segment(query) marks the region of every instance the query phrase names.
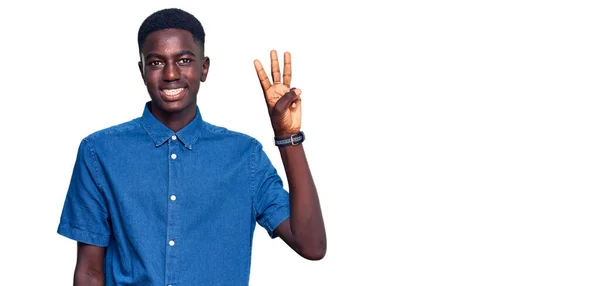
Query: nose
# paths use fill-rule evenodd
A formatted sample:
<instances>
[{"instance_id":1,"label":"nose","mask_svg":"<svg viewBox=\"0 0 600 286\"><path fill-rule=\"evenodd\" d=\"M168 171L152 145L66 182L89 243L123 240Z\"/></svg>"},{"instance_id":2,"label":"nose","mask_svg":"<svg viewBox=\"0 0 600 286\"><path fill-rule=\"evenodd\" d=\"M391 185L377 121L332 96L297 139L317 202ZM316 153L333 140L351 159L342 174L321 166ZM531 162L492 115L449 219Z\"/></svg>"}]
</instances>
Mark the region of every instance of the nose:
<instances>
[{"instance_id":1,"label":"nose","mask_svg":"<svg viewBox=\"0 0 600 286\"><path fill-rule=\"evenodd\" d=\"M163 80L166 81L176 81L180 79L180 71L178 65L174 63L170 64L167 64L164 69L163 72Z\"/></svg>"}]
</instances>

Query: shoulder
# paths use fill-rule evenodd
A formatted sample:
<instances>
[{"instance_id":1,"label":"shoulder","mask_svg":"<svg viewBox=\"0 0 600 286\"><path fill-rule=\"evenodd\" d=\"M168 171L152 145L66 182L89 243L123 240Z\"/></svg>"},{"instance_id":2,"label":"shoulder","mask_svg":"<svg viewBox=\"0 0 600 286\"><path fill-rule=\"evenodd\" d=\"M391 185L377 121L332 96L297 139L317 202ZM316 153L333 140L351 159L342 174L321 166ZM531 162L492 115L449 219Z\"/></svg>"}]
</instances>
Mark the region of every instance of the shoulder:
<instances>
[{"instance_id":1,"label":"shoulder","mask_svg":"<svg viewBox=\"0 0 600 286\"><path fill-rule=\"evenodd\" d=\"M98 130L90 134L83 138L83 141L89 144L111 141L117 138L131 134L136 132L143 131L141 124L141 118L135 118L135 119L112 126Z\"/></svg>"},{"instance_id":2,"label":"shoulder","mask_svg":"<svg viewBox=\"0 0 600 286\"><path fill-rule=\"evenodd\" d=\"M225 127L216 125L204 121L204 131L202 135L203 139L212 140L219 140L223 142L229 142L233 144L242 145L246 145L254 148L258 147L262 147L261 143L254 137L242 132L229 129Z\"/></svg>"}]
</instances>

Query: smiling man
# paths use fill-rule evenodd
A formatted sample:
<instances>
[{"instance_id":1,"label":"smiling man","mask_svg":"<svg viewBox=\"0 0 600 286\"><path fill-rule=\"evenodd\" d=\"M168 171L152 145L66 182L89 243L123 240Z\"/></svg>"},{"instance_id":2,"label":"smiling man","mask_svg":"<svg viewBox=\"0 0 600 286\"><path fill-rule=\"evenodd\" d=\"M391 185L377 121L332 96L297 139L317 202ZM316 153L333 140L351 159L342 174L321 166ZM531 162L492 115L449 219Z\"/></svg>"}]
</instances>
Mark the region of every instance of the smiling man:
<instances>
[{"instance_id":1,"label":"smiling man","mask_svg":"<svg viewBox=\"0 0 600 286\"><path fill-rule=\"evenodd\" d=\"M301 130L301 91L291 87L291 54L284 53L283 77L280 71L277 53L271 50L272 83L258 59L254 63L289 184L289 192L284 189L281 179L258 141L249 136L210 124L202 119L197 103L197 94L209 71L210 61L204 54L205 33L201 24L193 15L179 9L165 9L153 13L140 26L138 37L140 57L139 68L151 100L144 107L141 117L94 133L83 139L80 145L57 232L77 242L77 260L74 276L74 285L247 285L249 280L252 240L256 224L262 225L273 239L279 237L302 257L312 260L322 259L326 251L326 235L317 193L303 148L304 134Z\"/></svg>"}]
</instances>

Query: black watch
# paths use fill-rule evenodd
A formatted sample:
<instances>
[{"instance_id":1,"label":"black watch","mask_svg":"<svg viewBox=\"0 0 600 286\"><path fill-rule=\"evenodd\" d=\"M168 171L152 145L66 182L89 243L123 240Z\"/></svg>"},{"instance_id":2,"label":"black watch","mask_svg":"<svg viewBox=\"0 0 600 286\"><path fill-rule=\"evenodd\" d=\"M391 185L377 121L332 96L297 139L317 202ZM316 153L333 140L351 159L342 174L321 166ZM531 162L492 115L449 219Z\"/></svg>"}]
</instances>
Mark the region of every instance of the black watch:
<instances>
[{"instance_id":1,"label":"black watch","mask_svg":"<svg viewBox=\"0 0 600 286\"><path fill-rule=\"evenodd\" d=\"M279 147L282 147L296 145L300 144L305 140L305 136L303 132L301 130L299 133L286 138L275 138L275 145Z\"/></svg>"}]
</instances>

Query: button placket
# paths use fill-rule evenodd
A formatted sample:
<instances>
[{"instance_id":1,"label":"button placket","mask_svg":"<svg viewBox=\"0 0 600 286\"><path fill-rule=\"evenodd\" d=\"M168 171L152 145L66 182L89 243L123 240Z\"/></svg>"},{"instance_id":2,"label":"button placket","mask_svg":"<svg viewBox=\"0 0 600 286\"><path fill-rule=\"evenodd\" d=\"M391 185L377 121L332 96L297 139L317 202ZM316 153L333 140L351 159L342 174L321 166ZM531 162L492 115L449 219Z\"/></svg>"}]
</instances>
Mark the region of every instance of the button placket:
<instances>
[{"instance_id":1,"label":"button placket","mask_svg":"<svg viewBox=\"0 0 600 286\"><path fill-rule=\"evenodd\" d=\"M167 206L168 212L167 223L168 227L165 239L167 243L166 264L166 281L174 282L176 278L175 273L171 271L178 268L178 258L180 251L176 246L176 241L180 236L180 212L179 205L176 201L178 197L174 194L179 192L181 188L181 184L178 180L181 174L180 155L182 155L182 142L178 140L178 136L172 135L168 141L168 150L169 180L167 192ZM175 284L167 284L171 286Z\"/></svg>"}]
</instances>

